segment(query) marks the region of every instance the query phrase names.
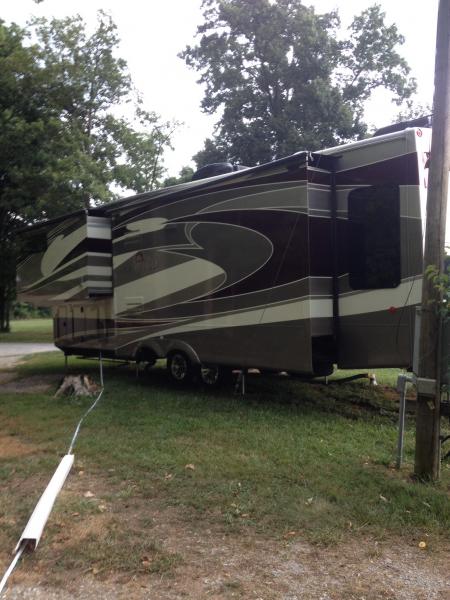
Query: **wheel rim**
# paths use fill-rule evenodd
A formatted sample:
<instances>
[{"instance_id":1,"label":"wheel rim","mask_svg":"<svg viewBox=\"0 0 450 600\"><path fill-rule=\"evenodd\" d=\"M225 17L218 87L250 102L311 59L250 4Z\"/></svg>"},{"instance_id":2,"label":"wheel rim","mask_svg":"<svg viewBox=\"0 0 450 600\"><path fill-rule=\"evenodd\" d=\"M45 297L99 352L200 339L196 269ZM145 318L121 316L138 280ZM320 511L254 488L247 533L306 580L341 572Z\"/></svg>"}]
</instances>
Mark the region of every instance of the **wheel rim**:
<instances>
[{"instance_id":1,"label":"wheel rim","mask_svg":"<svg viewBox=\"0 0 450 600\"><path fill-rule=\"evenodd\" d=\"M201 367L201 377L203 382L208 385L214 385L218 382L219 378L219 367L214 365L209 367Z\"/></svg>"},{"instance_id":2,"label":"wheel rim","mask_svg":"<svg viewBox=\"0 0 450 600\"><path fill-rule=\"evenodd\" d=\"M182 380L186 379L188 372L188 363L186 358L181 354L176 354L172 356L170 364L170 370L172 377L178 381L182 381Z\"/></svg>"}]
</instances>

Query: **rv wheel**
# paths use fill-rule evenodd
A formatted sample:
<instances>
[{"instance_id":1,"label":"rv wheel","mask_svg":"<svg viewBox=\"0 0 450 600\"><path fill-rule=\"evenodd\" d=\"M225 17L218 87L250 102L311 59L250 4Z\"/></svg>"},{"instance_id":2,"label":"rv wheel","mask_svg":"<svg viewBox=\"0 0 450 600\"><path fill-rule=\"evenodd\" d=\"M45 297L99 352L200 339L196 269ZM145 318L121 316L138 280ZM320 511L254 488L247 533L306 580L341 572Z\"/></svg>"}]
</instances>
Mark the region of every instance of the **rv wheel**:
<instances>
[{"instance_id":1,"label":"rv wheel","mask_svg":"<svg viewBox=\"0 0 450 600\"><path fill-rule=\"evenodd\" d=\"M229 380L231 380L231 370L228 368L216 365L202 365L200 371L200 378L202 383L209 387L217 387L225 383Z\"/></svg>"},{"instance_id":2,"label":"rv wheel","mask_svg":"<svg viewBox=\"0 0 450 600\"><path fill-rule=\"evenodd\" d=\"M157 358L156 354L152 350L148 348L140 348L135 357L136 364L144 363L145 367L145 370L149 370L155 365Z\"/></svg>"},{"instance_id":3,"label":"rv wheel","mask_svg":"<svg viewBox=\"0 0 450 600\"><path fill-rule=\"evenodd\" d=\"M220 378L220 367L216 365L210 365L208 366L202 365L200 372L201 380L205 385L210 386L215 386L219 384Z\"/></svg>"},{"instance_id":4,"label":"rv wheel","mask_svg":"<svg viewBox=\"0 0 450 600\"><path fill-rule=\"evenodd\" d=\"M168 356L167 361L167 368L170 375L173 380L179 383L187 382L191 380L192 376L192 367L190 362L188 358L184 353L180 352L174 352Z\"/></svg>"}]
</instances>

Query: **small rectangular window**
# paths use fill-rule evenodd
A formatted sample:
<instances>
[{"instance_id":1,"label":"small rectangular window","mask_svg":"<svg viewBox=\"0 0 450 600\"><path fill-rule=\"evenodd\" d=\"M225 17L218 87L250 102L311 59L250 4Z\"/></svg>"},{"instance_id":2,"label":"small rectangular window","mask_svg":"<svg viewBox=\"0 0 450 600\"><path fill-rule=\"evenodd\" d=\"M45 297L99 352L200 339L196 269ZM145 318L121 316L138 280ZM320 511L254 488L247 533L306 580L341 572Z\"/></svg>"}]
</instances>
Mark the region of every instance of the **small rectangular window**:
<instances>
[{"instance_id":1,"label":"small rectangular window","mask_svg":"<svg viewBox=\"0 0 450 600\"><path fill-rule=\"evenodd\" d=\"M352 289L369 289L392 288L399 286L401 276L400 225L400 204L399 187L392 185L381 185L352 190L348 198L349 248L349 281Z\"/></svg>"}]
</instances>

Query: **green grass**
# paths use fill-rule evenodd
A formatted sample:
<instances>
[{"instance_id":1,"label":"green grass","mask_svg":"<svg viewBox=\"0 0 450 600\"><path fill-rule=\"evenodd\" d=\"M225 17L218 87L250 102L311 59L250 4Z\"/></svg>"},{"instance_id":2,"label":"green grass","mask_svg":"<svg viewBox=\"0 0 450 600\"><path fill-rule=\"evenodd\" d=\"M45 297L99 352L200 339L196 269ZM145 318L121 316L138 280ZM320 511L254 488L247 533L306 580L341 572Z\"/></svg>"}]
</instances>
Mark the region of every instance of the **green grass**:
<instances>
[{"instance_id":1,"label":"green grass","mask_svg":"<svg viewBox=\"0 0 450 600\"><path fill-rule=\"evenodd\" d=\"M88 533L81 544L76 541L67 545L62 552L58 552L58 557L56 566L66 572L75 569L86 571L86 565L90 565L93 572L97 574L102 571L148 574L155 573L163 574L170 571L183 561L178 553L169 553L163 550L160 545L151 540L145 530L127 531L119 521L115 520L108 523L104 529L97 533ZM54 549L46 549L44 557L54 555Z\"/></svg>"},{"instance_id":2,"label":"green grass","mask_svg":"<svg viewBox=\"0 0 450 600\"><path fill-rule=\"evenodd\" d=\"M84 423L75 451L76 456L100 474L107 474L107 499L113 505L135 497L159 503L163 507L178 507L184 515L193 515L207 527L212 523L231 531L249 529L262 535L277 536L292 531L313 542L330 543L363 533L382 537L393 535L416 539L427 534L429 541L444 538L450 532L450 469L445 465L441 483L434 485L415 483L410 479L413 461L414 433L413 422L408 419L405 444L405 466L400 473L392 468L396 446L396 418L392 402L380 388L371 388L364 382L328 386L302 383L291 379L254 377L250 379L248 395L243 399L227 391L211 394L194 389L175 389L162 369L156 369L152 375L136 379L132 369L109 367L105 371L106 390L100 404ZM25 394L20 396L0 393L0 427L12 428L21 439L40 445L40 456L0 462L0 489L13 472L23 478L37 472L65 451L78 418L92 401L67 398L56 401L48 394ZM62 372L63 358L53 355L35 357L20 368L20 377L38 373ZM70 359L71 368L77 372L95 372L95 362ZM124 535L119 520L117 536ZM13 494L20 496L20 487Z\"/></svg>"},{"instance_id":3,"label":"green grass","mask_svg":"<svg viewBox=\"0 0 450 600\"><path fill-rule=\"evenodd\" d=\"M17 343L26 342L40 343L53 342L53 319L25 319L23 320L11 321L11 332L7 333L0 333L0 343L5 342Z\"/></svg>"}]
</instances>

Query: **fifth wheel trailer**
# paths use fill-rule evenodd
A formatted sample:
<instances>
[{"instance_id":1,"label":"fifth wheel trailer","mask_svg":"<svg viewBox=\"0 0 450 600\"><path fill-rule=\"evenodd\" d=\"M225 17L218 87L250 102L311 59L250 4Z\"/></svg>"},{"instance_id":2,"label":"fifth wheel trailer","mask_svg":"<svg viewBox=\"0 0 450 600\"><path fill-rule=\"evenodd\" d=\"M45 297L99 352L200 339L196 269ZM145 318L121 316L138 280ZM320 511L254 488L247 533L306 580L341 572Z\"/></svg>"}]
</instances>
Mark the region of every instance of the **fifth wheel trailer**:
<instances>
[{"instance_id":1,"label":"fifth wheel trailer","mask_svg":"<svg viewBox=\"0 0 450 600\"><path fill-rule=\"evenodd\" d=\"M414 311L421 297L427 170L431 133L430 129L413 127L318 152L301 152L270 163L137 195L32 226L22 232L23 250L18 267L18 292L21 300L53 308L55 343L64 353L151 362L167 356L171 375L182 380L201 365L211 368L254 368L284 371L311 376L330 373L335 363L341 368L410 367L414 340Z\"/></svg>"}]
</instances>

